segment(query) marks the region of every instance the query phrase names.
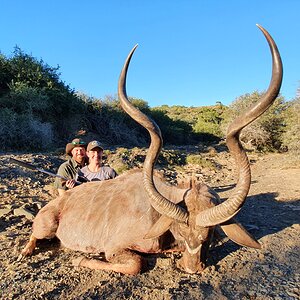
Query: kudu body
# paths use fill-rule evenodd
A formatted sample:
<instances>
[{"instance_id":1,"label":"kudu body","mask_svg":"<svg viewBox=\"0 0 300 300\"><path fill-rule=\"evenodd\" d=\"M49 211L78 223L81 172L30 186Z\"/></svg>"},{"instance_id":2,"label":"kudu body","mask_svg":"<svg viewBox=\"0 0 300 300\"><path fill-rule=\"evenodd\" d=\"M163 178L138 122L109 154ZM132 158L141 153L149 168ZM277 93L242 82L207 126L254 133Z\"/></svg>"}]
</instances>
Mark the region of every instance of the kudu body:
<instances>
[{"instance_id":1,"label":"kudu body","mask_svg":"<svg viewBox=\"0 0 300 300\"><path fill-rule=\"evenodd\" d=\"M258 117L273 103L279 92L282 79L282 63L275 43L266 30L259 26L269 43L273 62L271 83L263 98L230 125L227 135L227 143L230 153L234 156L238 170L238 179L236 187L229 198L221 204L215 192L206 185L193 182L190 187L182 189L166 184L164 180L154 174L154 166L162 146L162 140L160 130L156 123L138 110L128 101L126 93L126 77L129 64L136 46L131 52L127 58L121 73L118 87L119 97L122 107L131 117L148 130L151 137L151 141L142 170L134 170L107 181L85 183L69 191L64 195L50 202L39 211L33 223L33 232L31 238L21 253L21 257L32 254L36 244L36 240L57 236L63 245L68 248L88 253L105 253L106 261L93 259L81 258L74 261L74 265L83 266L95 269L111 270L127 274L137 274L141 269L141 258L138 252L145 253L157 253L167 250L175 249L182 252L182 257L177 263L178 267L187 272L192 273L201 272L205 266L206 255L212 238L215 226L219 225L231 240L239 244L255 248L260 248L260 244L240 225L234 222L233 218L243 205L249 190L251 177L249 164L246 154L239 141L239 135L242 129Z\"/></svg>"}]
</instances>

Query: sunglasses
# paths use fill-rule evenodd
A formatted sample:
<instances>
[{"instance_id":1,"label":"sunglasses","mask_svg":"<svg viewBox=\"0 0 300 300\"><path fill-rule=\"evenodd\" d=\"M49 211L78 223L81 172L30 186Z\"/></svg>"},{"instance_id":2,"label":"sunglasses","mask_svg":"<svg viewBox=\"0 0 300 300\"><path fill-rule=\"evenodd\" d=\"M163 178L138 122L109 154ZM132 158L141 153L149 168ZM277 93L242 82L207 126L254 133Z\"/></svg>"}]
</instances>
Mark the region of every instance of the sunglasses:
<instances>
[{"instance_id":1,"label":"sunglasses","mask_svg":"<svg viewBox=\"0 0 300 300\"><path fill-rule=\"evenodd\" d=\"M72 142L73 145L86 145L86 143L82 141L78 142Z\"/></svg>"}]
</instances>

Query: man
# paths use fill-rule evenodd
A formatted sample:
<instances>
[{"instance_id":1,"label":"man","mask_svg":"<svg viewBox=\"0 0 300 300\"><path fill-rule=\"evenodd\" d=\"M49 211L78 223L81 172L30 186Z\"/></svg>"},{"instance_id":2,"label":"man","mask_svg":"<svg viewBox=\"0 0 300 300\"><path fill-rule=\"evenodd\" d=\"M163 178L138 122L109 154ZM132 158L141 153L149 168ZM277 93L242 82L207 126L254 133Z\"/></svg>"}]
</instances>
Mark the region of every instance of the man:
<instances>
[{"instance_id":1,"label":"man","mask_svg":"<svg viewBox=\"0 0 300 300\"><path fill-rule=\"evenodd\" d=\"M86 144L81 138L77 138L72 140L72 142L66 145L66 154L70 157L67 161L60 165L57 174L71 180L75 179L79 170L86 165L87 161L86 154ZM65 181L59 178L56 178L54 185L57 188L59 195L63 195L68 188L70 187L65 183L69 181ZM75 186L75 180L74 183Z\"/></svg>"},{"instance_id":2,"label":"man","mask_svg":"<svg viewBox=\"0 0 300 300\"><path fill-rule=\"evenodd\" d=\"M68 180L66 184L68 188L73 188L75 185L75 180L82 181L99 181L111 179L116 178L117 174L114 169L108 166L103 166L102 164L103 148L98 141L93 141L88 144L86 154L89 160L89 163L78 171L78 175L72 180Z\"/></svg>"}]
</instances>

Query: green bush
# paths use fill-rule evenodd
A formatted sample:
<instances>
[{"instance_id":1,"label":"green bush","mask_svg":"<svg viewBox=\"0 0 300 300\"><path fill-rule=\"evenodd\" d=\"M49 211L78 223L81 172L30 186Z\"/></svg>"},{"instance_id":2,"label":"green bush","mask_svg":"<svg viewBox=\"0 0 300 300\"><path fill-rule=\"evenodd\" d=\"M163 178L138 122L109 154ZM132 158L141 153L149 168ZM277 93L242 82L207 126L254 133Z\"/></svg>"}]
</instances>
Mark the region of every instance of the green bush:
<instances>
[{"instance_id":1,"label":"green bush","mask_svg":"<svg viewBox=\"0 0 300 300\"><path fill-rule=\"evenodd\" d=\"M87 140L98 139L104 144L130 147L135 146L149 146L149 135L147 131L128 116L121 108L117 98L108 96L104 99L97 99L81 94L77 94L60 79L59 67L51 67L45 63L23 52L20 48L16 47L10 58L0 54L0 139L4 149L10 150L35 149L45 149L53 145L63 148L66 142L79 135L83 135ZM154 108L150 108L147 102L139 98L130 98L133 104L153 119L160 127L165 145L171 144L180 145L217 142L226 134L224 130L232 120L246 110L263 95L259 91L239 97L228 108L220 103L207 107L162 106ZM297 138L299 130L299 94L297 99L286 104L281 95L264 115L243 130L241 136L242 142L252 149L261 150L270 150L287 149L291 151L299 151L299 142ZM176 155L171 154L168 158L176 160ZM164 164L166 157L162 156L159 160Z\"/></svg>"},{"instance_id":2,"label":"green bush","mask_svg":"<svg viewBox=\"0 0 300 300\"><path fill-rule=\"evenodd\" d=\"M223 114L226 109L225 105L224 107L220 102L220 104L215 106L209 107L203 107L200 112L199 110L199 115L197 121L194 125L193 128L196 133L205 133L209 134L214 135L221 138L223 135L220 125L223 119Z\"/></svg>"},{"instance_id":3,"label":"green bush","mask_svg":"<svg viewBox=\"0 0 300 300\"><path fill-rule=\"evenodd\" d=\"M265 113L252 123L244 128L240 136L241 140L246 146L247 148L260 151L275 151L280 149L283 129L284 120L283 113L286 107L286 106L283 96L279 96ZM222 128L225 135L227 130L228 125L236 118L246 111L264 95L256 91L251 94L246 94L237 98L229 107L229 108L224 115L224 120L222 123Z\"/></svg>"},{"instance_id":4,"label":"green bush","mask_svg":"<svg viewBox=\"0 0 300 300\"><path fill-rule=\"evenodd\" d=\"M75 94L73 90L59 79L58 67L54 68L50 67L41 60L39 61L30 55L24 53L20 48L16 47L12 57L8 58L0 54L0 110L4 112L1 119L2 132L5 132L10 137L6 139L5 149L15 149L20 140L25 141L24 145L27 145L27 150L31 144L34 149L43 147L55 141L56 145L64 145L65 141L71 138L80 130L82 125L80 120L85 109L84 104ZM5 120L8 114L14 117L9 121L12 127L8 132L5 128ZM28 128L28 132L24 132L21 127Z\"/></svg>"},{"instance_id":5,"label":"green bush","mask_svg":"<svg viewBox=\"0 0 300 300\"><path fill-rule=\"evenodd\" d=\"M193 144L209 142L218 142L223 135L220 126L221 122L223 119L223 114L226 109L226 107L220 103L214 106L200 107L169 106L165 105L151 109L154 120L157 115L157 123L160 125L163 135L167 136L166 141L167 144Z\"/></svg>"},{"instance_id":6,"label":"green bush","mask_svg":"<svg viewBox=\"0 0 300 300\"><path fill-rule=\"evenodd\" d=\"M191 125L184 121L178 120L173 120L163 111L156 108L150 111L150 116L159 126L161 130L163 139L165 144L172 144L176 145L187 144L193 144L196 142L194 133Z\"/></svg>"},{"instance_id":7,"label":"green bush","mask_svg":"<svg viewBox=\"0 0 300 300\"><path fill-rule=\"evenodd\" d=\"M18 114L7 108L0 111L0 142L2 146L1 148L5 150L44 150L48 148L53 141L53 134L52 125L49 123L43 123L38 120L29 114Z\"/></svg>"},{"instance_id":8,"label":"green bush","mask_svg":"<svg viewBox=\"0 0 300 300\"><path fill-rule=\"evenodd\" d=\"M294 100L287 103L287 108L284 114L285 126L283 135L282 140L282 148L296 154L300 154L300 141L299 137L300 127L300 97L299 97Z\"/></svg>"},{"instance_id":9,"label":"green bush","mask_svg":"<svg viewBox=\"0 0 300 300\"><path fill-rule=\"evenodd\" d=\"M89 132L94 134L100 140L104 143L112 145L118 145L123 144L128 146L145 145L147 136L146 131L126 114L119 106L119 103L115 98L102 100L98 99L91 99L86 102L86 110L83 119L84 123L83 127Z\"/></svg>"},{"instance_id":10,"label":"green bush","mask_svg":"<svg viewBox=\"0 0 300 300\"><path fill-rule=\"evenodd\" d=\"M7 108L13 111L18 114L24 114L39 115L43 119L42 117L49 108L49 99L47 95L41 89L34 87L29 86L23 82L15 82L17 83L12 82L12 83L8 85L9 89L9 93L7 93L0 98L0 107Z\"/></svg>"},{"instance_id":11,"label":"green bush","mask_svg":"<svg viewBox=\"0 0 300 300\"><path fill-rule=\"evenodd\" d=\"M189 154L188 156L187 154L186 161L187 163L197 165L203 168L215 169L215 164L211 161L206 158L203 157L199 154Z\"/></svg>"}]
</instances>

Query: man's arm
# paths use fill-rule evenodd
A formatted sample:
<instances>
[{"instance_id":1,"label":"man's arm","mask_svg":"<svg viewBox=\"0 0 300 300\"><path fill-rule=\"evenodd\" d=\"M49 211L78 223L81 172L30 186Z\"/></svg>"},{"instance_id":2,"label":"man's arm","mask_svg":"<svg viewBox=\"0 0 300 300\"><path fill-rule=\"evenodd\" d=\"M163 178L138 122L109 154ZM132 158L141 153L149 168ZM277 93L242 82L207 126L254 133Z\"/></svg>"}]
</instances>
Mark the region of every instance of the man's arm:
<instances>
[{"instance_id":1,"label":"man's arm","mask_svg":"<svg viewBox=\"0 0 300 300\"><path fill-rule=\"evenodd\" d=\"M54 187L58 190L59 194L62 194L59 192L63 192L62 193L67 190L66 183L66 181L60 178L56 178L54 183ZM68 178L73 179L69 177L71 176L70 175L67 169L67 164L66 162L62 164L61 164L57 172L57 174L66 178Z\"/></svg>"}]
</instances>

